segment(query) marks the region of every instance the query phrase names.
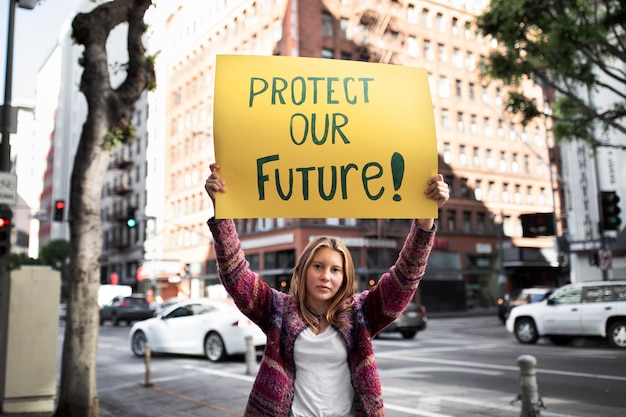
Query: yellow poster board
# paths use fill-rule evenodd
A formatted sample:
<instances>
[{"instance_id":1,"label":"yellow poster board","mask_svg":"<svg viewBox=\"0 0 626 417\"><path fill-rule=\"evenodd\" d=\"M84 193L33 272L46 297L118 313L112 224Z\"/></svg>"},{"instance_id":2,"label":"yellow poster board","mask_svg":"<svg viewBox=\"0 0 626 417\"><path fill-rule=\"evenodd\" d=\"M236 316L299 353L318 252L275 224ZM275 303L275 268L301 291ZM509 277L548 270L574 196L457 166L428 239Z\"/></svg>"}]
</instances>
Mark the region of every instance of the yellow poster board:
<instances>
[{"instance_id":1,"label":"yellow poster board","mask_svg":"<svg viewBox=\"0 0 626 417\"><path fill-rule=\"evenodd\" d=\"M220 165L219 173L226 182L226 193L217 193L215 218L433 218L437 216L437 204L423 196L428 180L437 173L437 147L432 104L427 75L424 69L381 64L326 59L237 55L218 55L216 65L214 108L214 137L216 162Z\"/></svg>"}]
</instances>

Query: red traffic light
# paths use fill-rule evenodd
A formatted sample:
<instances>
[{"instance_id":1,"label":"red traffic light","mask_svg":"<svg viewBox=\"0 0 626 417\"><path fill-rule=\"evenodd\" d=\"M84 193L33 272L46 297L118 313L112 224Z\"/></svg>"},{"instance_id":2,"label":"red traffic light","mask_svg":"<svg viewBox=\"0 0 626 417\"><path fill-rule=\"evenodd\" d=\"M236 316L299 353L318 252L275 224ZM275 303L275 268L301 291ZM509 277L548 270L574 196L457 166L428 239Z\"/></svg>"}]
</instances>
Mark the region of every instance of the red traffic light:
<instances>
[{"instance_id":1,"label":"red traffic light","mask_svg":"<svg viewBox=\"0 0 626 417\"><path fill-rule=\"evenodd\" d=\"M10 219L6 218L4 218L0 217L0 228L3 228L10 227L11 221Z\"/></svg>"},{"instance_id":2,"label":"red traffic light","mask_svg":"<svg viewBox=\"0 0 626 417\"><path fill-rule=\"evenodd\" d=\"M55 207L57 210L61 210L61 209L65 208L65 202L62 200L57 200L55 203Z\"/></svg>"}]
</instances>

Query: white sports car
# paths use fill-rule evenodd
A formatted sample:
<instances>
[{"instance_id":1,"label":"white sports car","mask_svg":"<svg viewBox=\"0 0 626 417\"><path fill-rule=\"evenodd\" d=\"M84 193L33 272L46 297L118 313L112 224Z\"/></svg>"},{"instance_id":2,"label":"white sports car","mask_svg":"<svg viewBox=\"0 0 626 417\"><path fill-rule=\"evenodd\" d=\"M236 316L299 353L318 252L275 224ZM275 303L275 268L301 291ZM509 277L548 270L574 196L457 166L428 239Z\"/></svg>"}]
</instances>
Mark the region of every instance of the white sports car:
<instances>
[{"instance_id":1,"label":"white sports car","mask_svg":"<svg viewBox=\"0 0 626 417\"><path fill-rule=\"evenodd\" d=\"M231 355L245 354L247 350L246 336L252 336L252 343L256 349L263 348L266 342L266 337L259 327L242 314L232 302L209 299L191 299L181 301L167 308L155 317L135 323L131 329L129 336L131 349L134 355L141 357L146 355L146 344L152 352L197 355L203 355L212 361L219 361Z\"/></svg>"}]
</instances>

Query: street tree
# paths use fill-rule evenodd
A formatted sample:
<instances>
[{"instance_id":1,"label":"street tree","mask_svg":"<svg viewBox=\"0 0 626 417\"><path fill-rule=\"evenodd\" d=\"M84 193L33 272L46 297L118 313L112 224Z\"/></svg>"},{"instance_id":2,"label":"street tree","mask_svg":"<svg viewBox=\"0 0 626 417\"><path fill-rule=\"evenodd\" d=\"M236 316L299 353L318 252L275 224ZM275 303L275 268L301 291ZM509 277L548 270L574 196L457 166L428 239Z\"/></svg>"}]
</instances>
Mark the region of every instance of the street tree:
<instances>
[{"instance_id":1,"label":"street tree","mask_svg":"<svg viewBox=\"0 0 626 417\"><path fill-rule=\"evenodd\" d=\"M155 78L153 57L147 56L142 38L147 29L144 19L145 13L152 3L152 0L114 0L101 3L89 12L77 14L72 22L72 36L77 44L85 46L80 61L83 71L79 87L87 101L87 113L75 157L71 177L69 206L70 252L68 271L68 311L62 356L60 387L55 417L97 417L99 413L98 398L96 384L96 359L99 328L99 315L97 296L100 283L100 267L99 260L102 248L101 195L104 177L115 147L133 139L134 130L131 121L135 103L143 92L154 87ZM113 29L122 24L127 25L127 41L128 61L125 66L126 76L116 88L111 85L107 52L107 38Z\"/></svg>"},{"instance_id":2,"label":"street tree","mask_svg":"<svg viewBox=\"0 0 626 417\"><path fill-rule=\"evenodd\" d=\"M554 133L557 140L583 140L593 147L600 144L594 130L598 126L605 130L613 130L626 134L626 35L626 8L621 0L582 1L578 0L549 0L538 2L534 0L492 1L489 8L475 20L479 31L498 41L498 47L492 51L483 66L483 73L494 79L498 79L511 86L507 109L514 114L521 115L524 123L536 117L551 116L554 123ZM550 109L543 108L522 93L522 82L530 79L543 87ZM610 100L597 100L599 93Z\"/></svg>"}]
</instances>

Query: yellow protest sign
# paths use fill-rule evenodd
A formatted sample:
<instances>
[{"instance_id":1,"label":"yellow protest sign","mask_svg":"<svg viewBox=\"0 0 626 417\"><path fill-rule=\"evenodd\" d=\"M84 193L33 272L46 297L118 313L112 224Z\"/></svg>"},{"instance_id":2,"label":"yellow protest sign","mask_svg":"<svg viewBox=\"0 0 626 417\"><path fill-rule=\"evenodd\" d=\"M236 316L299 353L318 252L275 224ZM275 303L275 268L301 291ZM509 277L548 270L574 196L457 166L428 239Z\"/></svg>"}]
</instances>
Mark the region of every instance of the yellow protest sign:
<instances>
[{"instance_id":1,"label":"yellow protest sign","mask_svg":"<svg viewBox=\"0 0 626 417\"><path fill-rule=\"evenodd\" d=\"M426 70L418 68L328 59L234 55L217 55L214 103L214 132L215 156L228 192L216 196L216 218L431 218L437 216L437 204L423 196L428 180L437 173L437 148L432 105Z\"/></svg>"}]
</instances>

